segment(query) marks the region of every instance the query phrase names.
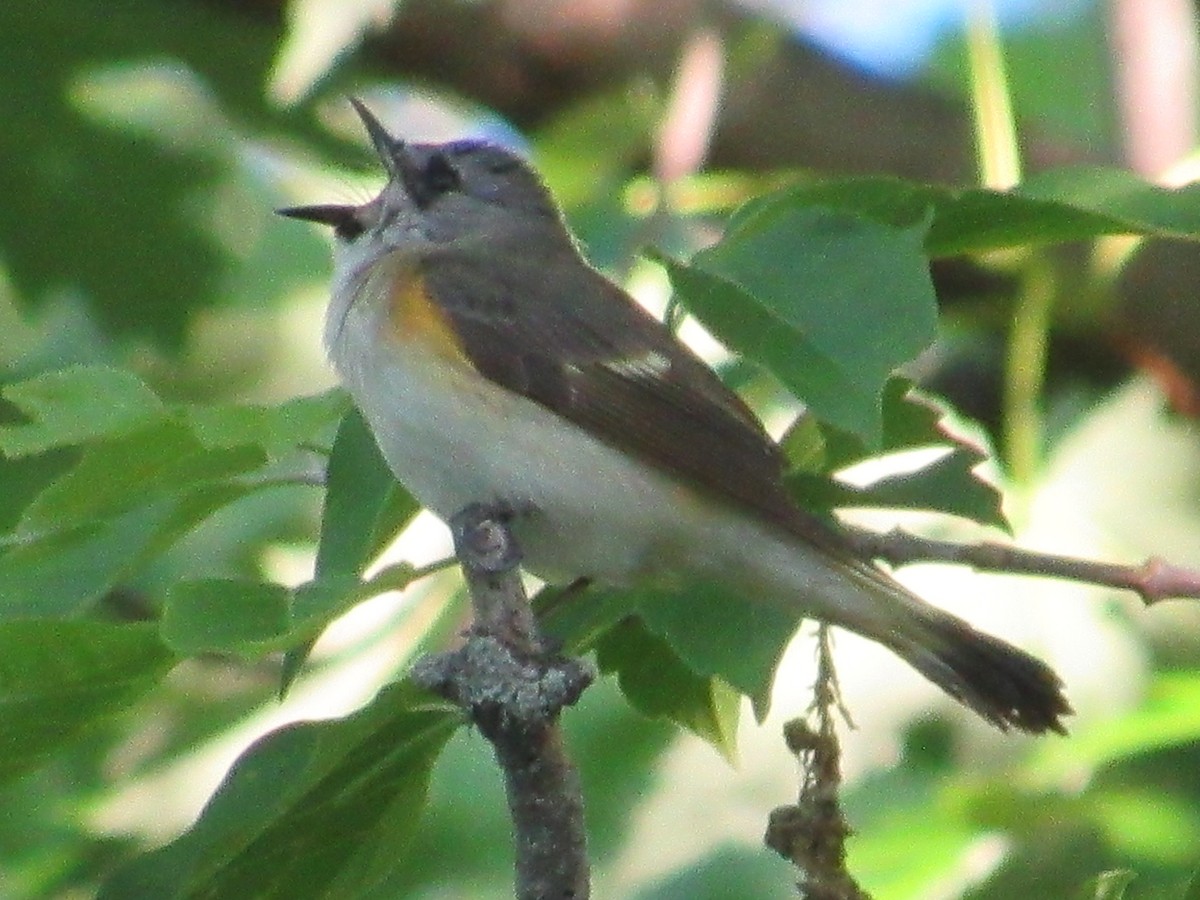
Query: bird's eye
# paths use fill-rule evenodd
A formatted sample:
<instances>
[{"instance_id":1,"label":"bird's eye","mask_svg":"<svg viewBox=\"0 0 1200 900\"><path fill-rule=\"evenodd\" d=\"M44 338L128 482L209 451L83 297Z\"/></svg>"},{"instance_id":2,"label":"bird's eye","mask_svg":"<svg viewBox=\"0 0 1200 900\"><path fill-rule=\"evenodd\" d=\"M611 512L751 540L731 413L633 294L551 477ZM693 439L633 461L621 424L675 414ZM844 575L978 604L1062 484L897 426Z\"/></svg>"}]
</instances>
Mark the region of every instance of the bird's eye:
<instances>
[{"instance_id":1,"label":"bird's eye","mask_svg":"<svg viewBox=\"0 0 1200 900\"><path fill-rule=\"evenodd\" d=\"M435 153L429 157L425 166L424 173L425 184L431 194L436 195L456 190L461 187L461 180L458 172L443 153Z\"/></svg>"}]
</instances>

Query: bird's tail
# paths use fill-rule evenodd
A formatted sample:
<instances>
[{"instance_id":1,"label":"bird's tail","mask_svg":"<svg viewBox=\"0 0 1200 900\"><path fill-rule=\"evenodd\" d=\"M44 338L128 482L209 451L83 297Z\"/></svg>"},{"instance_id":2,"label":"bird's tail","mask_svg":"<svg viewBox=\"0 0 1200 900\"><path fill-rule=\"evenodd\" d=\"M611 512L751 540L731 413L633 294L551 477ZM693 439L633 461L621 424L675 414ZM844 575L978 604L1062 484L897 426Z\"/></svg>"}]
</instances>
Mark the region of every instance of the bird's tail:
<instances>
[{"instance_id":1,"label":"bird's tail","mask_svg":"<svg viewBox=\"0 0 1200 900\"><path fill-rule=\"evenodd\" d=\"M789 540L780 553L757 558L750 568L759 574L774 572L768 594L801 607L805 613L883 644L945 692L1005 732L1012 728L1033 734L1048 732L1067 733L1061 719L1073 713L1057 674L1044 662L1002 640L974 629L961 619L921 599L876 565L858 557L840 534L818 522L803 530L803 540Z\"/></svg>"},{"instance_id":2,"label":"bird's tail","mask_svg":"<svg viewBox=\"0 0 1200 900\"><path fill-rule=\"evenodd\" d=\"M1005 732L1010 728L1034 734L1050 731L1065 734L1062 719L1072 712L1057 674L1044 662L1004 641L975 629L961 619L924 601L875 565L857 557L827 533L820 533L823 543L790 541L779 556L761 558L753 568L757 573L774 572L773 587L765 592L808 614L883 644L945 692Z\"/></svg>"},{"instance_id":3,"label":"bird's tail","mask_svg":"<svg viewBox=\"0 0 1200 900\"><path fill-rule=\"evenodd\" d=\"M1061 719L1072 712L1057 674L1041 660L997 638L979 631L948 613L917 600L916 604L906 604L908 614L889 634L878 638L937 686L1002 730L1013 728L1029 733L1066 732Z\"/></svg>"},{"instance_id":4,"label":"bird's tail","mask_svg":"<svg viewBox=\"0 0 1200 900\"><path fill-rule=\"evenodd\" d=\"M1013 728L1029 733L1066 732L1061 719L1072 712L1059 676L1041 660L999 639L976 630L966 622L920 599L875 565L839 552L833 565L821 570L819 559L829 564L831 557L809 547L799 552L809 554L805 563L791 569L797 576L796 584L810 614L849 629L888 647L940 688L1002 730ZM798 558L799 548L793 543L793 561Z\"/></svg>"}]
</instances>

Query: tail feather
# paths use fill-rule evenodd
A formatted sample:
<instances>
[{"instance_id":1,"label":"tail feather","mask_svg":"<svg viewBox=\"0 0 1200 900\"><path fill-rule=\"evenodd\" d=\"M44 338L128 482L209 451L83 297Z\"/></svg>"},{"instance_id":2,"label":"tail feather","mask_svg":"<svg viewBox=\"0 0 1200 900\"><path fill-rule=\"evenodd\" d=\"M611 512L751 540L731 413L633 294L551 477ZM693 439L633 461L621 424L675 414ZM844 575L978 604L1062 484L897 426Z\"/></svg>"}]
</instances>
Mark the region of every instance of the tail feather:
<instances>
[{"instance_id":1,"label":"tail feather","mask_svg":"<svg viewBox=\"0 0 1200 900\"><path fill-rule=\"evenodd\" d=\"M722 568L721 577L729 578L731 585L757 584L762 597L783 602L789 610L836 625L888 647L937 686L1004 732L1013 729L1032 734L1049 732L1066 733L1062 720L1073 712L1063 692L1063 682L1050 667L1032 655L971 627L968 623L923 600L870 561L863 559L840 531L796 508L787 541L757 541L738 529L731 532L739 540L719 558L735 562Z\"/></svg>"},{"instance_id":2,"label":"tail feather","mask_svg":"<svg viewBox=\"0 0 1200 900\"><path fill-rule=\"evenodd\" d=\"M1063 693L1061 679L1049 666L1031 655L993 636L980 632L948 613L923 604L918 616L908 616L903 634L893 635L886 643L912 666L947 693L1002 730L1013 728L1029 733L1067 733L1060 719L1073 711Z\"/></svg>"}]
</instances>

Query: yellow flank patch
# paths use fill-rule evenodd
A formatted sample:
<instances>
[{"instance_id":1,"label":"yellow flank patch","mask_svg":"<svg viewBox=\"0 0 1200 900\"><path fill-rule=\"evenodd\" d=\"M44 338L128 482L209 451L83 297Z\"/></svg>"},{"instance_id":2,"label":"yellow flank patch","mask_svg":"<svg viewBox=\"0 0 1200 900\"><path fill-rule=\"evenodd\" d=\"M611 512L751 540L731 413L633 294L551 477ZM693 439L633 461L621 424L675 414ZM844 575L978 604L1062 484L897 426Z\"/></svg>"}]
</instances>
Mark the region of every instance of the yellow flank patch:
<instances>
[{"instance_id":1,"label":"yellow flank patch","mask_svg":"<svg viewBox=\"0 0 1200 900\"><path fill-rule=\"evenodd\" d=\"M392 339L398 342L418 344L446 358L467 361L462 345L447 316L437 305L427 291L424 279L418 266L407 266L397 273L389 300L389 321Z\"/></svg>"}]
</instances>

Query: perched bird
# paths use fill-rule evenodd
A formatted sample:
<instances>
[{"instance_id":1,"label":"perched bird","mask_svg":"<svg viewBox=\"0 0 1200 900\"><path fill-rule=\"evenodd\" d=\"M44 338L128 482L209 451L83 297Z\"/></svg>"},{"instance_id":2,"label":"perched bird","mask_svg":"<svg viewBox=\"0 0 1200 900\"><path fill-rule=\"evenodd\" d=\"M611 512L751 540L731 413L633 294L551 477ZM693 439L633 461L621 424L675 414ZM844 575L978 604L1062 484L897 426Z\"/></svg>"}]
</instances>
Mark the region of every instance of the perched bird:
<instances>
[{"instance_id":1,"label":"perched bird","mask_svg":"<svg viewBox=\"0 0 1200 900\"><path fill-rule=\"evenodd\" d=\"M799 507L783 487L784 459L750 409L660 323L586 262L551 196L533 169L515 154L485 142L411 143L392 137L361 103L353 101L389 177L381 193L365 205L316 205L280 210L283 215L333 226L334 283L324 331L328 353L395 475L421 503L446 520L472 503L502 504L515 511L512 527L530 571L551 582L587 579L611 586L685 578L712 578L758 601L850 629L890 648L938 686L1001 729L1063 732L1061 718L1071 711L1058 677L1043 662L922 601L872 563L859 558L837 527Z\"/></svg>"}]
</instances>

